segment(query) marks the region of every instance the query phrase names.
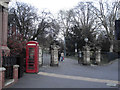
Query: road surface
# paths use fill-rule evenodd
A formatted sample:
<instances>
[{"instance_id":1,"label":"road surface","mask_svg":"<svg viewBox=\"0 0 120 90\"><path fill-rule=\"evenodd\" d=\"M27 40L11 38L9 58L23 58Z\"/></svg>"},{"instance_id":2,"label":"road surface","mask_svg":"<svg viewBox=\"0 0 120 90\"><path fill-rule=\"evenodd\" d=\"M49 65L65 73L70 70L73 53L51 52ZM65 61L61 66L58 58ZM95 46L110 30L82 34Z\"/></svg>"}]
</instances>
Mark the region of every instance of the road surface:
<instances>
[{"instance_id":1,"label":"road surface","mask_svg":"<svg viewBox=\"0 0 120 90\"><path fill-rule=\"evenodd\" d=\"M39 72L38 74L31 74L25 73L23 77L18 80L18 82L8 88L118 88L118 85L113 87L112 87L106 84L118 84L118 60L115 61L111 64L106 65L102 66L85 66L78 64L77 60L74 60L69 58L65 58L64 62L59 62L59 66L57 67L50 67L50 55L46 54L43 55L44 62L42 63L44 63L42 67L40 67Z\"/></svg>"}]
</instances>

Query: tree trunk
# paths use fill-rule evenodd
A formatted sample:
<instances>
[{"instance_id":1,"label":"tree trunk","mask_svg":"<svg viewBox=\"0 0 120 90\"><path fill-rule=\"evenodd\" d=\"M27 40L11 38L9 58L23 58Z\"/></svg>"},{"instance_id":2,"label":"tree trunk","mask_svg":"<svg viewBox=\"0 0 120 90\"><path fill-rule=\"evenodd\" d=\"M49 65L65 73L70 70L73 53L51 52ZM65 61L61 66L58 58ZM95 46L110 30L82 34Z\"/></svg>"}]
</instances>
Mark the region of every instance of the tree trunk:
<instances>
[{"instance_id":1,"label":"tree trunk","mask_svg":"<svg viewBox=\"0 0 120 90\"><path fill-rule=\"evenodd\" d=\"M66 39L64 34L64 56L66 56Z\"/></svg>"},{"instance_id":2,"label":"tree trunk","mask_svg":"<svg viewBox=\"0 0 120 90\"><path fill-rule=\"evenodd\" d=\"M109 51L112 52L113 52L113 42L111 40L110 47Z\"/></svg>"}]
</instances>

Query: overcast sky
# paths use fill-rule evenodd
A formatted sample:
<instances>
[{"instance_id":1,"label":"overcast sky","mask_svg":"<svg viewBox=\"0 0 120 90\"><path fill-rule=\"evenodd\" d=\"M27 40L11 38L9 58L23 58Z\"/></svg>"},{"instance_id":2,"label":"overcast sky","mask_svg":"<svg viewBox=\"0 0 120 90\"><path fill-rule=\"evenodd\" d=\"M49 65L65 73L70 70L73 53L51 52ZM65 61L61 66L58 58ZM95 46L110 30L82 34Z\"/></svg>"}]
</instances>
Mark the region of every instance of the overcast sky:
<instances>
[{"instance_id":1,"label":"overcast sky","mask_svg":"<svg viewBox=\"0 0 120 90\"><path fill-rule=\"evenodd\" d=\"M37 8L39 9L37 10L41 10L46 9L50 11L50 12L54 14L58 13L58 11L62 9L63 10L67 10L71 8L72 8L78 4L78 2L83 1L90 1L97 2L100 0L11 0L10 4L9 5L9 6L13 6L14 2L17 1L28 3L36 7ZM106 0L109 1L115 1L113 0Z\"/></svg>"},{"instance_id":2,"label":"overcast sky","mask_svg":"<svg viewBox=\"0 0 120 90\"><path fill-rule=\"evenodd\" d=\"M11 4L10 2L10 7L12 3L13 4L14 1L20 1L25 2L31 4L40 10L46 9L51 11L51 12L55 14L56 13L60 10L62 9L66 9L64 10L71 8L73 8L76 4L77 6L77 3L81 0L12 0Z\"/></svg>"}]
</instances>

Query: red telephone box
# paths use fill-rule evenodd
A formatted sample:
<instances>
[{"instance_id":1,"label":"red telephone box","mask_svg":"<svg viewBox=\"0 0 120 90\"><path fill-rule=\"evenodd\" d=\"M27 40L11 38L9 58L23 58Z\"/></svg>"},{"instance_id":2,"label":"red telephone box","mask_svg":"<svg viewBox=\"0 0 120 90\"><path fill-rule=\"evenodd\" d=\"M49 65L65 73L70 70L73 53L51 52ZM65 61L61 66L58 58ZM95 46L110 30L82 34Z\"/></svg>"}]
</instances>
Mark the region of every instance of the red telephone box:
<instances>
[{"instance_id":1,"label":"red telephone box","mask_svg":"<svg viewBox=\"0 0 120 90\"><path fill-rule=\"evenodd\" d=\"M39 60L39 46L38 42L34 41L29 41L26 45L26 72L31 73L37 73L39 68L39 63L37 62L39 62L38 58Z\"/></svg>"}]
</instances>

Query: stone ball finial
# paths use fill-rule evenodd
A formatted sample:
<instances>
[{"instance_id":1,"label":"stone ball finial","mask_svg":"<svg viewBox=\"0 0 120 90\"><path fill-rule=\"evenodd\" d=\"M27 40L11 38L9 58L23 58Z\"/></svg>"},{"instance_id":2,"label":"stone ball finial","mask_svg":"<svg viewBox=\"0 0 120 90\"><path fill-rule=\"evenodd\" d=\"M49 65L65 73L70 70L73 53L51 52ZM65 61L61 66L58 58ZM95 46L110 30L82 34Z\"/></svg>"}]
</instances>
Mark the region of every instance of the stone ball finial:
<instances>
[{"instance_id":1,"label":"stone ball finial","mask_svg":"<svg viewBox=\"0 0 120 90\"><path fill-rule=\"evenodd\" d=\"M6 8L8 8L8 3L9 5L10 0L0 0L0 5Z\"/></svg>"}]
</instances>

